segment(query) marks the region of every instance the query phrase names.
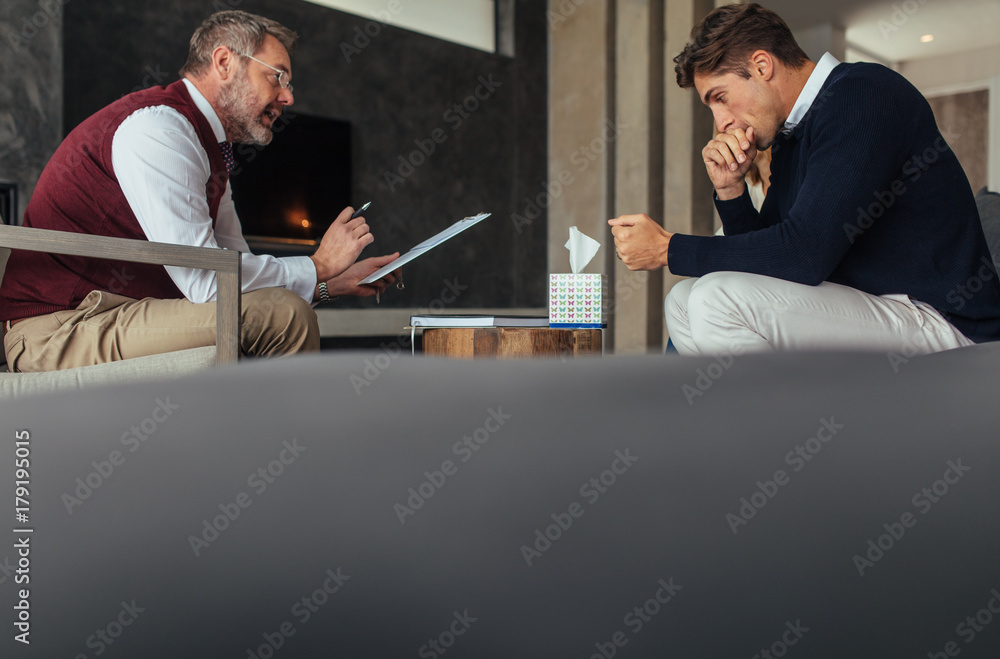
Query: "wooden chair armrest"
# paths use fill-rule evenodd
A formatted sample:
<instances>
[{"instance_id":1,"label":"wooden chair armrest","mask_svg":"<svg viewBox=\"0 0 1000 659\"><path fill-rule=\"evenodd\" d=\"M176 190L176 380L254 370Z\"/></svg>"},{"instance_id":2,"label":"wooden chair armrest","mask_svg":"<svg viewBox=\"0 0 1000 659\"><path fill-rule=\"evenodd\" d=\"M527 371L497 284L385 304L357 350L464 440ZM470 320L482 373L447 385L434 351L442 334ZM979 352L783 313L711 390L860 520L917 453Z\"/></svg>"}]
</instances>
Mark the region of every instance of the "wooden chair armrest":
<instances>
[{"instance_id":1,"label":"wooden chair armrest","mask_svg":"<svg viewBox=\"0 0 1000 659\"><path fill-rule=\"evenodd\" d=\"M129 262L205 269L215 271L218 277L217 296L217 363L236 362L239 357L241 322L241 252L232 250L188 246L31 228L0 225L0 250L14 249L99 258Z\"/></svg>"}]
</instances>

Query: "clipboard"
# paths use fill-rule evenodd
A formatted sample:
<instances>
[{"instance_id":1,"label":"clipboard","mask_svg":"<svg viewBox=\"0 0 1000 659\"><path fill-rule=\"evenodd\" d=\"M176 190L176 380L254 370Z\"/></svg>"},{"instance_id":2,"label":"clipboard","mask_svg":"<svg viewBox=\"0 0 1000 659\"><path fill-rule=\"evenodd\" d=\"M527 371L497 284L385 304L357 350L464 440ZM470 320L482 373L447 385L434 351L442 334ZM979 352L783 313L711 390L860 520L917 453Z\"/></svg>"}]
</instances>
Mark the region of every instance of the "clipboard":
<instances>
[{"instance_id":1,"label":"clipboard","mask_svg":"<svg viewBox=\"0 0 1000 659\"><path fill-rule=\"evenodd\" d=\"M444 230L415 246L409 251L385 266L376 271L357 283L360 285L373 283L407 263L413 260L461 232L490 217L492 213L480 213L474 216L463 218Z\"/></svg>"}]
</instances>

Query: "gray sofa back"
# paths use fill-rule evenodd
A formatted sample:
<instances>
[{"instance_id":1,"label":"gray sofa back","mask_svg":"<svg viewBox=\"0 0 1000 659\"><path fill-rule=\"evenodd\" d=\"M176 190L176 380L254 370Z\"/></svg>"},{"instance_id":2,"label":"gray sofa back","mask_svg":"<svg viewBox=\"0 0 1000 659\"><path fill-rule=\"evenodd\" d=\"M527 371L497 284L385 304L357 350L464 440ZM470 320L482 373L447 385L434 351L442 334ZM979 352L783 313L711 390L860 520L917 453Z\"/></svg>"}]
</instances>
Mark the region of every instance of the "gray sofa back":
<instances>
[{"instance_id":1,"label":"gray sofa back","mask_svg":"<svg viewBox=\"0 0 1000 659\"><path fill-rule=\"evenodd\" d=\"M990 191L985 187L977 193L976 200L984 232L994 262L1000 270L1000 194Z\"/></svg>"},{"instance_id":2,"label":"gray sofa back","mask_svg":"<svg viewBox=\"0 0 1000 659\"><path fill-rule=\"evenodd\" d=\"M0 404L0 465L13 463L15 431L31 431L33 553L30 595L33 657L75 657L99 629L119 633L126 606L143 609L102 657L189 657L490 657L751 657L765 648L794 659L942 656L948 642L972 656L1000 657L1000 621L988 627L968 647L955 629L968 616L989 616L1000 581L1000 488L995 385L1000 345L983 345L900 362L884 354L740 355L724 368L714 358L617 357L613 359L464 362L371 353L304 356L211 369L191 378ZM0 640L0 656L24 656L8 631ZM0 477L0 501L14 501L14 477ZM3 587L0 604L9 613L17 603L14 587ZM17 561L9 525L0 557Z\"/></svg>"}]
</instances>

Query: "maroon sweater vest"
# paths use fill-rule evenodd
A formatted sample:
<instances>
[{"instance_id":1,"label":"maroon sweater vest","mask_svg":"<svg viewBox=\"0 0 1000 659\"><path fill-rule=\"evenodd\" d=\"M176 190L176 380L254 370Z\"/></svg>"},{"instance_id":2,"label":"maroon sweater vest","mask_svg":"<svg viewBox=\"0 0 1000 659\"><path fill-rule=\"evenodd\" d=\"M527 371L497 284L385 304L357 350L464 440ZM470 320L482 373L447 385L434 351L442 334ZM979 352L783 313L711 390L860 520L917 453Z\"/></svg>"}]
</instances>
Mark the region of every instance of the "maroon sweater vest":
<instances>
[{"instance_id":1,"label":"maroon sweater vest","mask_svg":"<svg viewBox=\"0 0 1000 659\"><path fill-rule=\"evenodd\" d=\"M119 185L112 164L112 142L119 125L134 112L145 107L166 106L176 109L192 124L209 157L211 176L204 184L213 226L229 175L210 123L198 109L181 80L165 88L154 87L127 95L96 113L73 130L58 148L44 169L25 212L24 226L87 234L147 240ZM93 290L107 291L133 298L177 299L183 296L162 266L15 250L10 256L0 289L0 320L14 320L75 308Z\"/></svg>"}]
</instances>

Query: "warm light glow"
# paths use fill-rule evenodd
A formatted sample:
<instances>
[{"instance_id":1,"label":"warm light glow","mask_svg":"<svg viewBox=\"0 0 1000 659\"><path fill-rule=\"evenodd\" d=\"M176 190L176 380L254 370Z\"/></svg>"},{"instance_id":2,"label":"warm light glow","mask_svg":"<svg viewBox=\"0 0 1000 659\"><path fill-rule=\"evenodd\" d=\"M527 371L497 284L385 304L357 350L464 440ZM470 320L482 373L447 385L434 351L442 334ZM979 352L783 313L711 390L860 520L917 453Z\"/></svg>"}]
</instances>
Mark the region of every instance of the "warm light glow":
<instances>
[{"instance_id":1,"label":"warm light glow","mask_svg":"<svg viewBox=\"0 0 1000 659\"><path fill-rule=\"evenodd\" d=\"M923 43L929 43L933 41L935 37L931 34L926 34L920 37L920 41Z\"/></svg>"},{"instance_id":2,"label":"warm light glow","mask_svg":"<svg viewBox=\"0 0 1000 659\"><path fill-rule=\"evenodd\" d=\"M295 231L303 232L307 234L312 224L306 207L299 201L294 201L292 205L284 210L284 221Z\"/></svg>"}]
</instances>

